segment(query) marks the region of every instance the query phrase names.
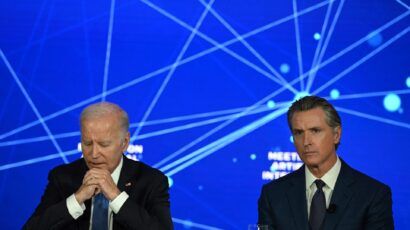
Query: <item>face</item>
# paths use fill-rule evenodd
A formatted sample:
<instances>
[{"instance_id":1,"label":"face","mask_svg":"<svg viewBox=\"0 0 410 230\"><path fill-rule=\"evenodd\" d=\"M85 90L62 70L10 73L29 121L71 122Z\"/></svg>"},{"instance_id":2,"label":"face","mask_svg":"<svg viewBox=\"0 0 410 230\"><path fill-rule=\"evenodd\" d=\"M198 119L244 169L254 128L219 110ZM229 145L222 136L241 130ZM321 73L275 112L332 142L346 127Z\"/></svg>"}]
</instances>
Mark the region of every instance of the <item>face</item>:
<instances>
[{"instance_id":1,"label":"face","mask_svg":"<svg viewBox=\"0 0 410 230\"><path fill-rule=\"evenodd\" d=\"M105 169L112 173L118 165L122 157L123 152L125 152L128 146L130 138L129 132L125 133L121 130L118 119L116 115L108 115L97 118L87 119L83 120L81 130L81 142L83 155L87 165L90 169L95 168Z\"/></svg>"},{"instance_id":2,"label":"face","mask_svg":"<svg viewBox=\"0 0 410 230\"><path fill-rule=\"evenodd\" d=\"M326 171L330 169L333 166L337 159L336 155L335 144L339 143L341 134L341 127L332 128L327 124L325 112L320 108L315 108L307 111L295 112L291 120L293 138L296 149L300 157L307 167L311 169L315 168Z\"/></svg>"}]
</instances>

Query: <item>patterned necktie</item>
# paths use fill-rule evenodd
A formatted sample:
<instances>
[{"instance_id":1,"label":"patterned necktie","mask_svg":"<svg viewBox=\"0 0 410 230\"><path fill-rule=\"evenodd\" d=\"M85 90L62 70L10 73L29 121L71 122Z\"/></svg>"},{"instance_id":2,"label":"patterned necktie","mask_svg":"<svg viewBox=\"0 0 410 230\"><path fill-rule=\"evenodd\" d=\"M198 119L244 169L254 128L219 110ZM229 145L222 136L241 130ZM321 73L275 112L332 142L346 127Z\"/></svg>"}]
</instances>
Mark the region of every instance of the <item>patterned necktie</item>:
<instances>
[{"instance_id":1,"label":"patterned necktie","mask_svg":"<svg viewBox=\"0 0 410 230\"><path fill-rule=\"evenodd\" d=\"M325 217L326 211L326 202L324 193L322 189L325 185L325 183L321 180L315 180L315 182L317 189L312 199L310 210L310 214L309 223L312 230L319 230L322 224Z\"/></svg>"},{"instance_id":2,"label":"patterned necktie","mask_svg":"<svg viewBox=\"0 0 410 230\"><path fill-rule=\"evenodd\" d=\"M109 202L101 192L94 197L93 206L92 226L91 230L108 230L108 208Z\"/></svg>"}]
</instances>

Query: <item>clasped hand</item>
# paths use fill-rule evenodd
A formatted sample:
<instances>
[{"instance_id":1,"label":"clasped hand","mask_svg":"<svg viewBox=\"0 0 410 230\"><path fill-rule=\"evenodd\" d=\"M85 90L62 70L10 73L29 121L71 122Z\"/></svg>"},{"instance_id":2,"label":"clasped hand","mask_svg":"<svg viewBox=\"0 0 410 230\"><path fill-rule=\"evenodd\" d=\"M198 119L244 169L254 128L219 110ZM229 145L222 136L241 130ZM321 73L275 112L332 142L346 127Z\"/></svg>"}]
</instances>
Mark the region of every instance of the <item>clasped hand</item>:
<instances>
[{"instance_id":1,"label":"clasped hand","mask_svg":"<svg viewBox=\"0 0 410 230\"><path fill-rule=\"evenodd\" d=\"M79 204L83 204L87 200L91 198L95 195L102 192L107 199L111 201L115 199L120 193L120 191L114 182L109 171L105 169L92 168L85 175L81 187L75 192L75 197Z\"/></svg>"}]
</instances>

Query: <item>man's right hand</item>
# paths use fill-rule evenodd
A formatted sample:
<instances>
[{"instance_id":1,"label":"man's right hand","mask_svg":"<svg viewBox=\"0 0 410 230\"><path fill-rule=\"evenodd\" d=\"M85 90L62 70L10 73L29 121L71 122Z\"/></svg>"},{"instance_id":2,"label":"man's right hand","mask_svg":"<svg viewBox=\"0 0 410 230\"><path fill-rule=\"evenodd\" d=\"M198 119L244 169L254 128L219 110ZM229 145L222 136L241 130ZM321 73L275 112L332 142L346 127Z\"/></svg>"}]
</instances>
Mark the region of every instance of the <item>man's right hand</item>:
<instances>
[{"instance_id":1,"label":"man's right hand","mask_svg":"<svg viewBox=\"0 0 410 230\"><path fill-rule=\"evenodd\" d=\"M99 193L101 191L100 190L97 184L91 182L93 181L91 180L95 179L87 172L84 177L83 180L81 187L74 193L75 197L78 203L81 205L86 201L92 198L94 195Z\"/></svg>"}]
</instances>

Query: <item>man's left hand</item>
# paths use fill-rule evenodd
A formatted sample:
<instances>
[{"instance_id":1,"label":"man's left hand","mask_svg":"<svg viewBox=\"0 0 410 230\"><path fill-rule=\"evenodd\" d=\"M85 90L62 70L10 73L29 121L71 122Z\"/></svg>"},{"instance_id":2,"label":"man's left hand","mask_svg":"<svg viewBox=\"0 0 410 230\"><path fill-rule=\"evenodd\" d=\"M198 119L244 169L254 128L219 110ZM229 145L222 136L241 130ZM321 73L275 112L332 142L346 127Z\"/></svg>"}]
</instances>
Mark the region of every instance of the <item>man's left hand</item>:
<instances>
[{"instance_id":1,"label":"man's left hand","mask_svg":"<svg viewBox=\"0 0 410 230\"><path fill-rule=\"evenodd\" d=\"M120 191L114 182L111 176L111 174L108 170L104 169L93 168L88 171L85 176L86 178L90 178L87 182L88 185L97 185L101 191L98 192L102 192L107 199L111 201L115 199L121 192Z\"/></svg>"}]
</instances>

